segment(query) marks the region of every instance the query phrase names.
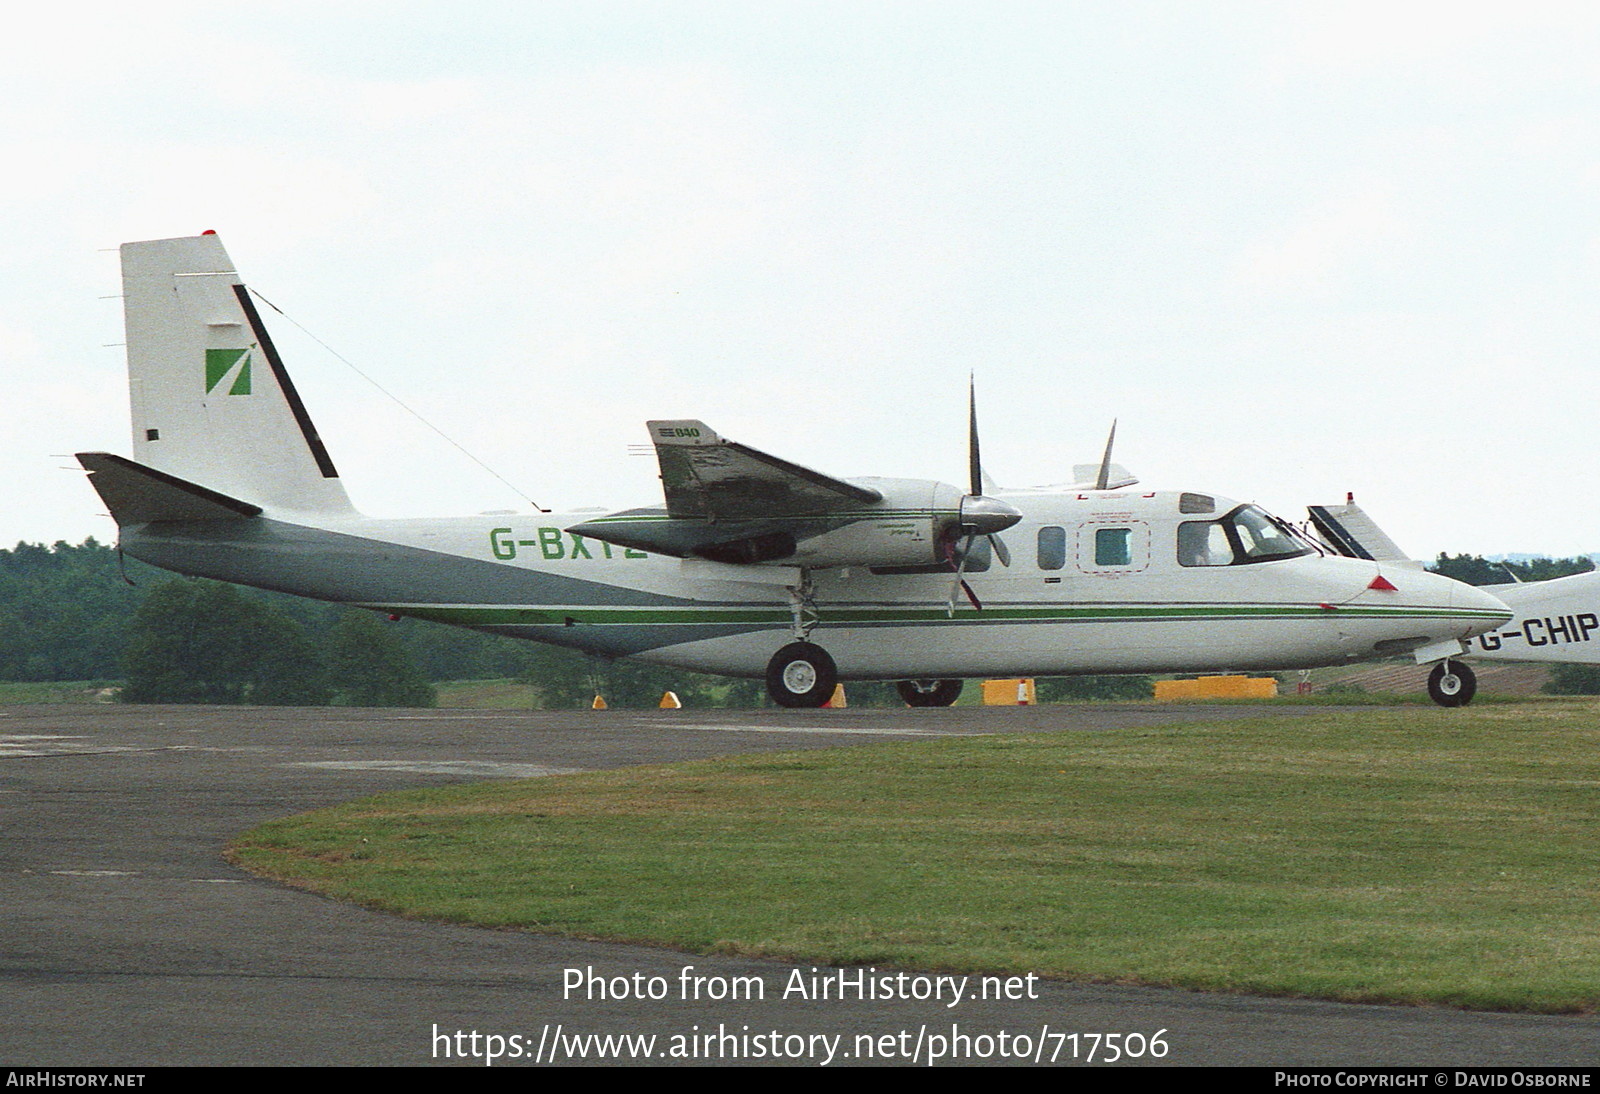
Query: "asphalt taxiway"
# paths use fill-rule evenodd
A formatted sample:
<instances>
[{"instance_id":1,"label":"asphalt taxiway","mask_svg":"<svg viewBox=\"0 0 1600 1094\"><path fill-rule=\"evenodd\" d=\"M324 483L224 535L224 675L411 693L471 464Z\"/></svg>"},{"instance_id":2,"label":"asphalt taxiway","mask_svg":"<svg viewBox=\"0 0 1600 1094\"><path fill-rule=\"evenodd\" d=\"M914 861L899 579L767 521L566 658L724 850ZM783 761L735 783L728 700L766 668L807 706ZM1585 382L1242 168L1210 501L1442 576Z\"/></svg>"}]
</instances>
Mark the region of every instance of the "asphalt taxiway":
<instances>
[{"instance_id":1,"label":"asphalt taxiway","mask_svg":"<svg viewBox=\"0 0 1600 1094\"><path fill-rule=\"evenodd\" d=\"M1101 1061L1111 1045L1143 1046L1161 1030L1162 1059L1145 1047L1139 1062L1175 1064L1517 1066L1600 1065L1600 1019L1344 1005L1136 988L1039 982L1036 999L967 1002L780 999L791 965L417 922L364 911L257 879L224 863L220 850L233 834L269 819L393 788L486 778L529 776L753 751L821 747L937 735L1024 731L1105 732L1184 720L1237 718L1232 707L1117 706L915 711L525 712L82 706L0 707L0 1062L10 1066L143 1066L197 1064L476 1064L499 1036L501 1051L597 1051L585 1034L657 1036L644 1056L668 1064L673 1046L713 1064L730 1053L817 1064L831 1043L834 1064L859 1062L863 1050L926 1055L940 1037L968 1063L1004 1063L1002 1044L1060 1062L1084 1062L1093 1034L1140 1034L1140 1039L1094 1040ZM673 985L664 1001L562 997L569 968ZM694 975L765 984L766 999L681 1001L677 992L689 965ZM1263 708L1252 712L1292 718L1305 708Z\"/></svg>"}]
</instances>

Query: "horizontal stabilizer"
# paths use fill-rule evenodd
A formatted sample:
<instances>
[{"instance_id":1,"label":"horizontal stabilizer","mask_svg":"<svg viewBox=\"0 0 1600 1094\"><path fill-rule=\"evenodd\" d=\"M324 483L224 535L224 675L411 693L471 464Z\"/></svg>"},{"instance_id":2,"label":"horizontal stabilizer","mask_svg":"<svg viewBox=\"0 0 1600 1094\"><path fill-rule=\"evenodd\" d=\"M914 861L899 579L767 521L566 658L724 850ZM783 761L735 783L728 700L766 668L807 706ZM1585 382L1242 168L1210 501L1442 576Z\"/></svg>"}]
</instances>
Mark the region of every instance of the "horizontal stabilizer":
<instances>
[{"instance_id":1,"label":"horizontal stabilizer","mask_svg":"<svg viewBox=\"0 0 1600 1094\"><path fill-rule=\"evenodd\" d=\"M77 459L89 474L91 484L99 494L120 527L163 521L202 521L243 519L261 515L261 508L117 455L103 452L77 453Z\"/></svg>"},{"instance_id":2,"label":"horizontal stabilizer","mask_svg":"<svg viewBox=\"0 0 1600 1094\"><path fill-rule=\"evenodd\" d=\"M1410 561L1410 557L1395 544L1357 504L1348 503L1343 505L1323 506L1308 506L1308 513L1312 523L1323 542L1337 553L1346 557L1378 561Z\"/></svg>"}]
</instances>

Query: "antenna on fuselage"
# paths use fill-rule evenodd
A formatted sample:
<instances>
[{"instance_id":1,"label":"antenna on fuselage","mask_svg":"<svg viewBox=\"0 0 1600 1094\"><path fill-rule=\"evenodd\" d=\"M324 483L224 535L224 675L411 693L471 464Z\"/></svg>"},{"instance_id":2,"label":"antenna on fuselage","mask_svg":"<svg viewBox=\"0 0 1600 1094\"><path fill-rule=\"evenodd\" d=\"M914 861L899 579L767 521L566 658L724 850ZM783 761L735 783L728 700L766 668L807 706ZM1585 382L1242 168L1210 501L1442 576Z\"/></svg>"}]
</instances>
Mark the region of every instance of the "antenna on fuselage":
<instances>
[{"instance_id":1,"label":"antenna on fuselage","mask_svg":"<svg viewBox=\"0 0 1600 1094\"><path fill-rule=\"evenodd\" d=\"M260 300L396 405L516 494L524 499L538 512L547 513L551 511L540 504L435 424L322 339L292 316L252 288L247 288L248 294Z\"/></svg>"}]
</instances>

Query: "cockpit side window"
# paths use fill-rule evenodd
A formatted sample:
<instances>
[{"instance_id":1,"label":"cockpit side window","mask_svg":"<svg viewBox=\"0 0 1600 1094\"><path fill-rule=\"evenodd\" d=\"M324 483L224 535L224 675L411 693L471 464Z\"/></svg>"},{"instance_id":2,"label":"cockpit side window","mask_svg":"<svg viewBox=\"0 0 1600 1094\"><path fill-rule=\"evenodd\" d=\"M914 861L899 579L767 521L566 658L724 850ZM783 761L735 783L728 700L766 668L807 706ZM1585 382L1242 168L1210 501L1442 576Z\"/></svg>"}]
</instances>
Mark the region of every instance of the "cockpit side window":
<instances>
[{"instance_id":1,"label":"cockpit side window","mask_svg":"<svg viewBox=\"0 0 1600 1094\"><path fill-rule=\"evenodd\" d=\"M1289 531L1262 509L1247 504L1232 511L1220 520L1182 522L1178 529L1177 545L1179 565L1189 567L1238 565L1296 557L1311 553L1312 549L1294 538Z\"/></svg>"},{"instance_id":2,"label":"cockpit side window","mask_svg":"<svg viewBox=\"0 0 1600 1094\"><path fill-rule=\"evenodd\" d=\"M1310 548L1299 542L1282 526L1263 510L1253 505L1246 505L1226 517L1247 562L1294 557L1310 553Z\"/></svg>"}]
</instances>

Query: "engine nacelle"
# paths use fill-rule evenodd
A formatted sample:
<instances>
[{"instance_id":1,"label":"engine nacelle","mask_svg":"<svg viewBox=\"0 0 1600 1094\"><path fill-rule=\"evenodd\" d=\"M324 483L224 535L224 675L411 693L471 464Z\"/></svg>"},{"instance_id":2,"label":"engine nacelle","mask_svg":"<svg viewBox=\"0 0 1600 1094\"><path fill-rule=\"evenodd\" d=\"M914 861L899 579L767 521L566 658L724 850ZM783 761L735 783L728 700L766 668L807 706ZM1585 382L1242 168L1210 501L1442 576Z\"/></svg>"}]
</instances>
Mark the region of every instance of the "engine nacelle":
<instances>
[{"instance_id":1,"label":"engine nacelle","mask_svg":"<svg viewBox=\"0 0 1600 1094\"><path fill-rule=\"evenodd\" d=\"M962 536L993 534L1017 522L1021 514L998 499L966 495L955 486L930 480L864 479L850 480L880 495L879 499L808 514L717 521L695 517L673 517L660 510L632 510L601 517L570 527L573 533L627 547L682 558L700 558L733 565L771 564L819 569L852 566L899 569L948 566L951 547Z\"/></svg>"},{"instance_id":2,"label":"engine nacelle","mask_svg":"<svg viewBox=\"0 0 1600 1094\"><path fill-rule=\"evenodd\" d=\"M847 524L797 539L795 550L785 564L819 568L851 566L878 567L909 567L945 565L948 542L958 521L963 492L952 485L928 480L868 480L856 480L883 493L883 502L861 507Z\"/></svg>"}]
</instances>

